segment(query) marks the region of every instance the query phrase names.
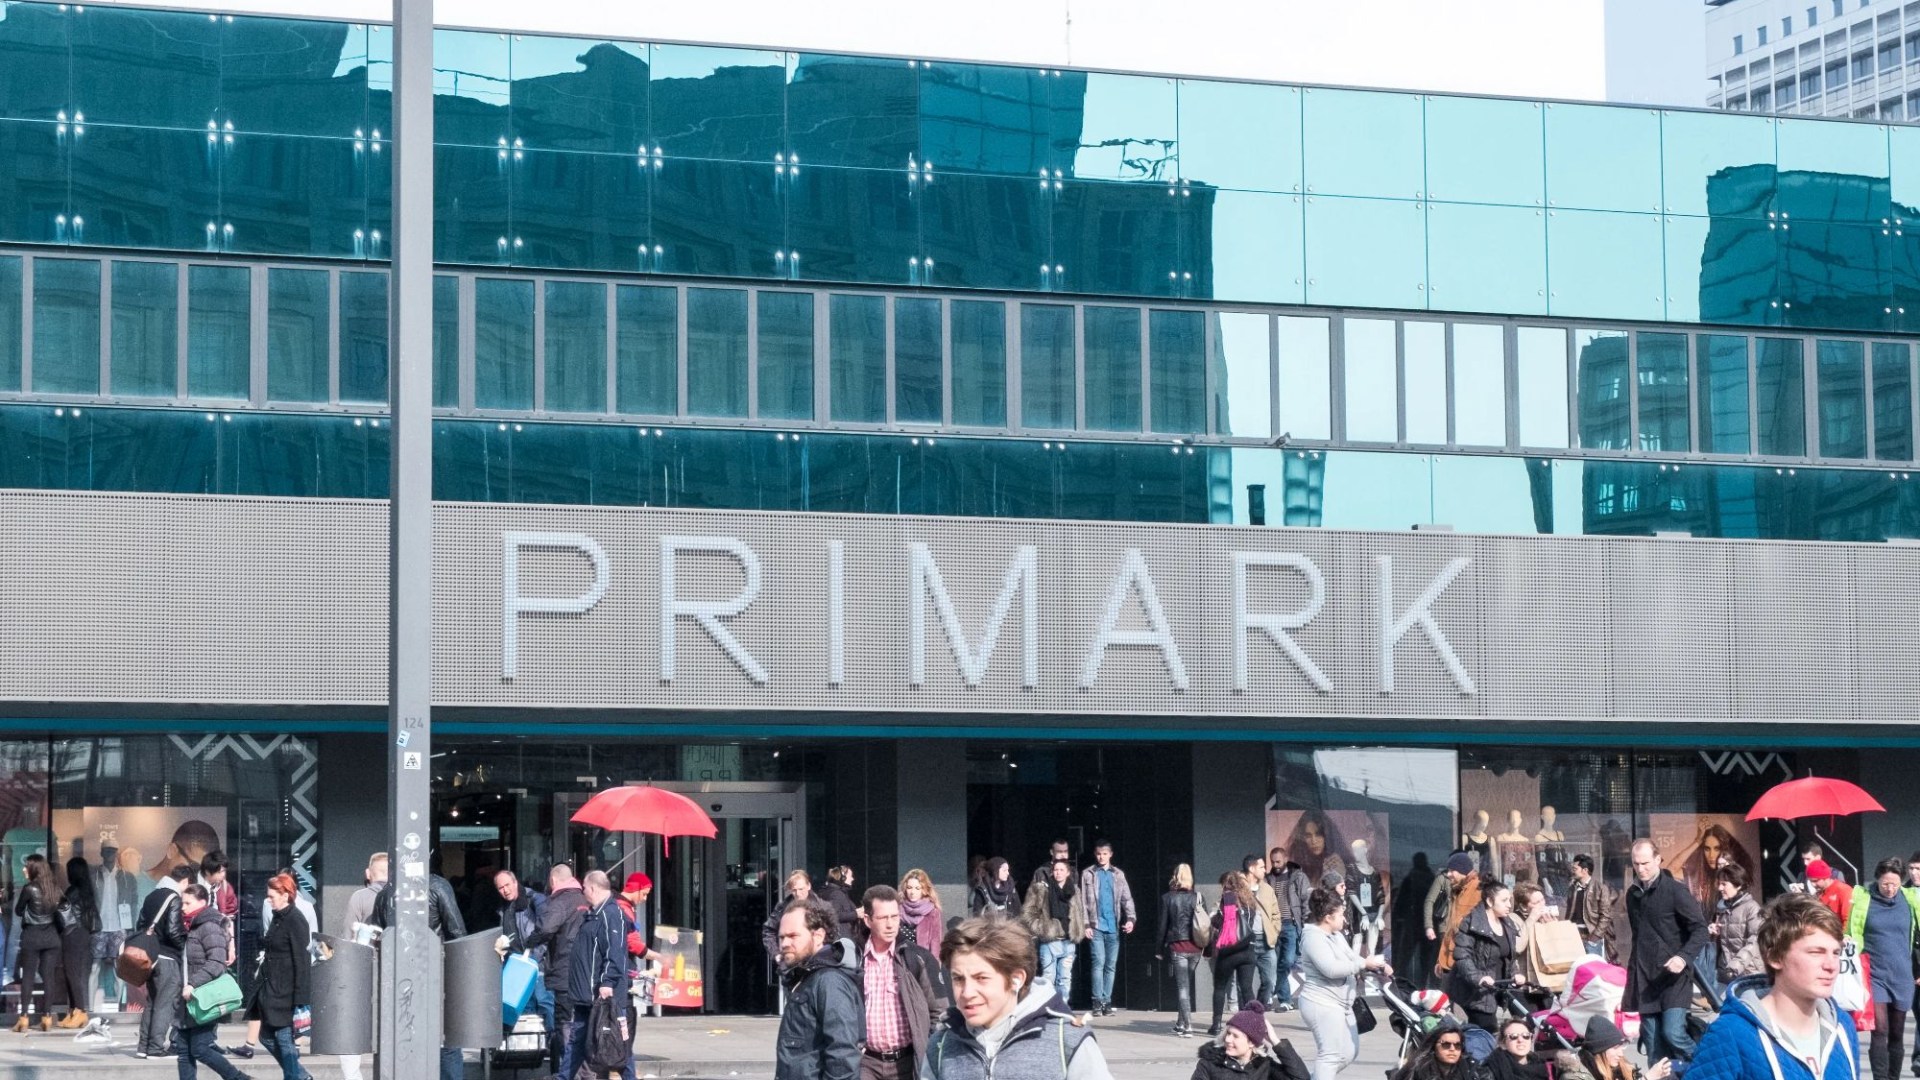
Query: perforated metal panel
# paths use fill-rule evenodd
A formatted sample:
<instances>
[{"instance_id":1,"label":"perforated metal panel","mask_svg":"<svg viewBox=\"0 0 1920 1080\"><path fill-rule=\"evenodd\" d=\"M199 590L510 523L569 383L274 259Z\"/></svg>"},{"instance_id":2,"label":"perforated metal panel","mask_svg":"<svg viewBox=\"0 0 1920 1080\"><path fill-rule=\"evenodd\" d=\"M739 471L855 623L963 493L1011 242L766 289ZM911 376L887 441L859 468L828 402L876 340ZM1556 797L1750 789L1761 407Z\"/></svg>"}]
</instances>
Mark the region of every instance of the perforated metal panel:
<instances>
[{"instance_id":1,"label":"perforated metal panel","mask_svg":"<svg viewBox=\"0 0 1920 1080\"><path fill-rule=\"evenodd\" d=\"M497 709L825 710L858 712L1470 719L1909 722L1920 679L1908 640L1920 608L1920 549L1902 546L1460 535L644 509L441 504L437 515L436 701ZM246 705L380 703L385 692L385 509L381 503L5 491L0 503L0 700ZM1236 687L1235 560L1245 562L1245 613L1280 617L1303 662L1258 627L1245 631L1244 689ZM1455 566L1427 611L1459 667L1456 672L1411 608ZM1173 645L1147 646L1149 581ZM672 549L673 594L688 610L663 620L663 550ZM1092 649L1119 583L1113 645ZM520 614L505 618L508 536ZM710 621L737 644L731 655L700 619L700 603L719 605ZM984 650L989 617L1005 599L992 654ZM758 593L741 605L750 565L758 569ZM919 608L923 664L915 665L914 608ZM665 627L675 639L669 672L661 650ZM1409 624L1390 651L1382 645L1396 624Z\"/></svg>"}]
</instances>

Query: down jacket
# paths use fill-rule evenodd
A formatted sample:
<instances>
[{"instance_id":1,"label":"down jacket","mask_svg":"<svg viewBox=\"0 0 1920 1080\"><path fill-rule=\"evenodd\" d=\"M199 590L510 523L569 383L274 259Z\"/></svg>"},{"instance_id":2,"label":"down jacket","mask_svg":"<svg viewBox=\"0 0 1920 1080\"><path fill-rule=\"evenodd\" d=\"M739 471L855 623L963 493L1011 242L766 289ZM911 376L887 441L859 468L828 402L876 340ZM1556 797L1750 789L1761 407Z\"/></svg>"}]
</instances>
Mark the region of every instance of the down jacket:
<instances>
[{"instance_id":1,"label":"down jacket","mask_svg":"<svg viewBox=\"0 0 1920 1080\"><path fill-rule=\"evenodd\" d=\"M1763 973L1757 938L1762 916L1760 905L1750 892L1743 890L1717 914L1716 923L1718 927L1717 978L1723 984L1741 977Z\"/></svg>"},{"instance_id":2,"label":"down jacket","mask_svg":"<svg viewBox=\"0 0 1920 1080\"><path fill-rule=\"evenodd\" d=\"M1498 1012L1498 999L1494 987L1482 985L1481 979L1489 977L1497 982L1511 980L1517 977L1521 930L1516 920L1509 917L1496 926L1490 909L1483 904L1474 908L1460 924L1455 937L1454 966L1449 975L1448 992L1456 1003L1469 1012Z\"/></svg>"},{"instance_id":3,"label":"down jacket","mask_svg":"<svg viewBox=\"0 0 1920 1080\"><path fill-rule=\"evenodd\" d=\"M852 941L843 939L826 943L810 957L783 975L788 991L787 1004L779 1026L774 1080L854 1080L859 1076L865 1025L862 976Z\"/></svg>"}]
</instances>

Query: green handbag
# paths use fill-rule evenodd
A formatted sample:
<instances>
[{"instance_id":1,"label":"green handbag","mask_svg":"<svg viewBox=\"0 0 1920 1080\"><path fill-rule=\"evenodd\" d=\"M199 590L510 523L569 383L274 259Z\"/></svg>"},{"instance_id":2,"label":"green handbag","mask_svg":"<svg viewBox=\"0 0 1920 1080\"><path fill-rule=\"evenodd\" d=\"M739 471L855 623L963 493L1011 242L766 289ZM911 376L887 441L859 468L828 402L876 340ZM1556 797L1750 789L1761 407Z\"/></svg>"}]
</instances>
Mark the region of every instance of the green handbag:
<instances>
[{"instance_id":1,"label":"green handbag","mask_svg":"<svg viewBox=\"0 0 1920 1080\"><path fill-rule=\"evenodd\" d=\"M238 982L229 971L196 988L187 1003L187 1012L193 1026L202 1026L213 1022L237 1009L243 1001L243 995Z\"/></svg>"}]
</instances>

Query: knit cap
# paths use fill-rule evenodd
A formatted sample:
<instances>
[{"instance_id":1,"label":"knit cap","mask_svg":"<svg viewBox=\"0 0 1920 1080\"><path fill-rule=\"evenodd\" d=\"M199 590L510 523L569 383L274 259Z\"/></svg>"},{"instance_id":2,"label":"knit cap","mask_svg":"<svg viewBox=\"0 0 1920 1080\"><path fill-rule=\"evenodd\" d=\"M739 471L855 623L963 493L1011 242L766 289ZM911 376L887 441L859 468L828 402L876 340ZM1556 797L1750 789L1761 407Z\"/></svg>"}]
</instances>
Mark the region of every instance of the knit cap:
<instances>
[{"instance_id":1,"label":"knit cap","mask_svg":"<svg viewBox=\"0 0 1920 1080\"><path fill-rule=\"evenodd\" d=\"M1445 866L1445 871L1460 873L1466 875L1472 875L1475 871L1475 864L1471 855L1463 852L1451 854Z\"/></svg>"},{"instance_id":2,"label":"knit cap","mask_svg":"<svg viewBox=\"0 0 1920 1080\"><path fill-rule=\"evenodd\" d=\"M1604 1016L1595 1016L1589 1021L1582 1044L1583 1048L1596 1056L1603 1054L1614 1047L1628 1042L1625 1035L1611 1020Z\"/></svg>"},{"instance_id":3,"label":"knit cap","mask_svg":"<svg viewBox=\"0 0 1920 1080\"><path fill-rule=\"evenodd\" d=\"M1266 1044L1269 1040L1269 1031L1265 1017L1265 1007L1257 1000L1249 1003L1232 1017L1228 1022L1228 1027L1238 1030L1256 1047Z\"/></svg>"}]
</instances>

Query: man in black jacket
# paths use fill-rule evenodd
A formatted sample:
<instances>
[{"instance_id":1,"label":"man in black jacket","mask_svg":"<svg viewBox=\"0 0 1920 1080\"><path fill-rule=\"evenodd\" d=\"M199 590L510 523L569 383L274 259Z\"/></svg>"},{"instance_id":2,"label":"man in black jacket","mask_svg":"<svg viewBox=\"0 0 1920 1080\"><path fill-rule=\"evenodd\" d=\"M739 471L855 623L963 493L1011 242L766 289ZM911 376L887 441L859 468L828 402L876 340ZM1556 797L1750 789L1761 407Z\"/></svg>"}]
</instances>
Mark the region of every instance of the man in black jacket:
<instances>
[{"instance_id":1,"label":"man in black jacket","mask_svg":"<svg viewBox=\"0 0 1920 1080\"><path fill-rule=\"evenodd\" d=\"M428 875L428 926L444 943L466 936L467 931L457 898L450 883L437 872ZM392 925L394 883L388 881L375 898L371 924L385 930ZM461 1080L464 1074L464 1058L461 1048L443 1046L440 1050L440 1080Z\"/></svg>"},{"instance_id":2,"label":"man in black jacket","mask_svg":"<svg viewBox=\"0 0 1920 1080\"><path fill-rule=\"evenodd\" d=\"M780 918L778 941L782 969L789 999L779 1027L774 1080L854 1080L859 1076L865 1032L862 981L850 943L836 938L838 922L828 907L797 902L788 906Z\"/></svg>"},{"instance_id":3,"label":"man in black jacket","mask_svg":"<svg viewBox=\"0 0 1920 1080\"><path fill-rule=\"evenodd\" d=\"M137 934L151 931L158 943L152 955L153 965L147 987L147 1004L139 1022L136 1058L144 1058L165 1055L171 1051L178 1014L182 981L181 958L187 937L180 893L183 886L194 879L195 867L176 866L145 899L131 932Z\"/></svg>"},{"instance_id":4,"label":"man in black jacket","mask_svg":"<svg viewBox=\"0 0 1920 1080\"><path fill-rule=\"evenodd\" d=\"M1632 939L1623 1009L1641 1013L1643 1049L1650 1064L1669 1057L1678 1067L1691 1059L1696 1045L1685 1024L1692 997L1692 980L1687 974L1705 947L1708 937L1706 922L1692 892L1663 869L1660 855L1650 839L1636 839L1631 849L1634 878L1627 891L1626 908Z\"/></svg>"},{"instance_id":5,"label":"man in black jacket","mask_svg":"<svg viewBox=\"0 0 1920 1080\"><path fill-rule=\"evenodd\" d=\"M521 941L527 949L546 949L541 963L544 983L552 999L556 1023L549 1033L549 1059L556 1073L560 1072L561 1058L573 1035L574 1002L568 992L571 950L589 905L569 865L560 862L551 868L548 878L549 892L535 929Z\"/></svg>"},{"instance_id":6,"label":"man in black jacket","mask_svg":"<svg viewBox=\"0 0 1920 1080\"><path fill-rule=\"evenodd\" d=\"M569 953L567 973L567 997L572 1003L571 1035L561 1060L560 1077L571 1077L586 1060L589 1038L591 1009L596 998L612 999L624 1029L628 1002L626 920L618 903L612 899L612 885L604 872L595 869L585 876L582 892L588 906L580 920ZM635 1080L631 1054L632 1030L624 1031L628 1054L619 1068L623 1080Z\"/></svg>"}]
</instances>

